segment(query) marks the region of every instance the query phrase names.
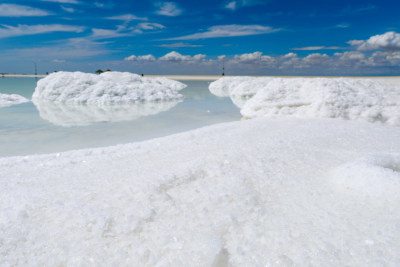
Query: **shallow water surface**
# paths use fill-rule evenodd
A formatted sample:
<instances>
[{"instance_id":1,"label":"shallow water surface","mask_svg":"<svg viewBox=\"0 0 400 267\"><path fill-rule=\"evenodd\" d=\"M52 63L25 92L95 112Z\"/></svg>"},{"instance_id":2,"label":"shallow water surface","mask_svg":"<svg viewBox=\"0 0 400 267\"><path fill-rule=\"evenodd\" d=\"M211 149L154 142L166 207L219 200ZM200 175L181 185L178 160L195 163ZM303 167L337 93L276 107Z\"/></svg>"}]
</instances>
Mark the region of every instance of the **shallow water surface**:
<instances>
[{"instance_id":1,"label":"shallow water surface","mask_svg":"<svg viewBox=\"0 0 400 267\"><path fill-rule=\"evenodd\" d=\"M143 140L164 136L193 129L212 124L237 120L241 118L239 110L228 98L219 98L211 94L208 89L209 82L203 81L183 81L188 87L179 92L185 97L180 101L130 105L118 105L97 107L89 106L71 106L46 102L21 104L8 107L0 108L0 157L58 152L75 149L106 146ZM36 86L37 78L1 78L0 83L0 93L9 94L18 94L30 99Z\"/></svg>"}]
</instances>

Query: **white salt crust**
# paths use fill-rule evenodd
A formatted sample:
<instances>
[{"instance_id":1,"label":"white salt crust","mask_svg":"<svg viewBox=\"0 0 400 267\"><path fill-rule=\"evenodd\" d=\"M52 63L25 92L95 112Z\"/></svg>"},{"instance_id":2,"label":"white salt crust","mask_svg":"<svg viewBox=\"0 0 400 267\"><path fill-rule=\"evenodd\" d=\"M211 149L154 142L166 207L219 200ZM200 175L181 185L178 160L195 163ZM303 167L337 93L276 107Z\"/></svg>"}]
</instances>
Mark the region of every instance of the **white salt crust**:
<instances>
[{"instance_id":1,"label":"white salt crust","mask_svg":"<svg viewBox=\"0 0 400 267\"><path fill-rule=\"evenodd\" d=\"M400 208L399 204L400 188L400 128L379 124L334 119L261 118L251 120L222 124L148 141L104 148L80 150L54 154L0 159L0 266L114 265L137 266L334 266L400 266Z\"/></svg>"}]
</instances>

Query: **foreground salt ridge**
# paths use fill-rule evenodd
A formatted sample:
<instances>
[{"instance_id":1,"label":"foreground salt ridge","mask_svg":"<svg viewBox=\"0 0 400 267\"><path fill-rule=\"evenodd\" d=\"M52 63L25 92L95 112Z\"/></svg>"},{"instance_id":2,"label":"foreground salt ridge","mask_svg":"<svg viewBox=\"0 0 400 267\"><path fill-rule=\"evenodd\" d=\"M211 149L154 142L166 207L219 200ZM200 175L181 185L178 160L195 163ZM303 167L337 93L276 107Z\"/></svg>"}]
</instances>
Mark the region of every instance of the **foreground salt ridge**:
<instances>
[{"instance_id":1,"label":"foreground salt ridge","mask_svg":"<svg viewBox=\"0 0 400 267\"><path fill-rule=\"evenodd\" d=\"M134 74L126 72L106 72L99 75L79 72L58 72L53 73L38 81L34 94L32 96L33 101L45 100L70 104L120 104L135 103L153 101L161 101L181 99L183 97L178 92L187 86L182 83L165 78L147 78Z\"/></svg>"},{"instance_id":2,"label":"foreground salt ridge","mask_svg":"<svg viewBox=\"0 0 400 267\"><path fill-rule=\"evenodd\" d=\"M345 78L263 78L241 77L226 77L210 84L210 91L217 95L231 97L233 102L241 108L241 114L246 118L284 116L289 116L315 118L336 118L384 123L392 125L400 125L400 88L376 80Z\"/></svg>"},{"instance_id":3,"label":"foreground salt ridge","mask_svg":"<svg viewBox=\"0 0 400 267\"><path fill-rule=\"evenodd\" d=\"M150 141L106 148L82 150L49 155L6 158L0 159L0 206L1 265L151 265L210 266L217 262L237 266L310 265L321 266L363 266L380 265L395 266L400 264L399 194L400 190L400 128L374 124L330 119L270 119L264 118L218 125ZM389 194L381 194L389 188Z\"/></svg>"},{"instance_id":4,"label":"foreground salt ridge","mask_svg":"<svg viewBox=\"0 0 400 267\"><path fill-rule=\"evenodd\" d=\"M6 107L20 104L30 102L30 100L25 98L25 97L15 94L4 94L0 93L0 108L2 107Z\"/></svg>"}]
</instances>

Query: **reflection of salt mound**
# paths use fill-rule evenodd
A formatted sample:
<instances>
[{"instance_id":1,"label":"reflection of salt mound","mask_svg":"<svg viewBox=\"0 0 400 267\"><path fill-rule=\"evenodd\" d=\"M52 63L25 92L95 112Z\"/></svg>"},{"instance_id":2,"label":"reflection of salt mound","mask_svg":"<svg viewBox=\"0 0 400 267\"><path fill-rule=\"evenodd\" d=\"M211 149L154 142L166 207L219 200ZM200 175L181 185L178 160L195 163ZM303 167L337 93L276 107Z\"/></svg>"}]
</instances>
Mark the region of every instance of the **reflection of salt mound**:
<instances>
[{"instance_id":1,"label":"reflection of salt mound","mask_svg":"<svg viewBox=\"0 0 400 267\"><path fill-rule=\"evenodd\" d=\"M172 108L181 101L179 100L173 100L169 101L164 101L136 103L129 104L109 105L66 104L49 101L33 101L39 111L41 118L50 122L56 125L65 126L77 126L88 125L99 122L111 122L133 120L137 119L137 118L155 114L166 111Z\"/></svg>"},{"instance_id":2,"label":"reflection of salt mound","mask_svg":"<svg viewBox=\"0 0 400 267\"><path fill-rule=\"evenodd\" d=\"M341 191L364 198L372 198L373 201L389 199L398 202L400 199L400 155L385 155L366 158L340 166L333 173L333 181Z\"/></svg>"},{"instance_id":3,"label":"reflection of salt mound","mask_svg":"<svg viewBox=\"0 0 400 267\"><path fill-rule=\"evenodd\" d=\"M31 101L19 95L15 94L0 94L0 107L5 107L28 102Z\"/></svg>"},{"instance_id":4,"label":"reflection of salt mound","mask_svg":"<svg viewBox=\"0 0 400 267\"><path fill-rule=\"evenodd\" d=\"M183 84L166 78L144 78L135 74L124 72L105 72L100 75L78 72L56 72L39 81L32 97L34 99L40 99L66 103L83 104L110 104L135 103L149 101L160 101L178 99L183 97L177 92L187 86Z\"/></svg>"},{"instance_id":5,"label":"reflection of salt mound","mask_svg":"<svg viewBox=\"0 0 400 267\"><path fill-rule=\"evenodd\" d=\"M210 92L217 96L222 97L231 97L233 103L239 107L242 107L248 99L249 99L261 88L265 87L273 78L264 78L242 77L223 77L216 81L211 83L209 87Z\"/></svg>"},{"instance_id":6,"label":"reflection of salt mound","mask_svg":"<svg viewBox=\"0 0 400 267\"><path fill-rule=\"evenodd\" d=\"M223 88L242 88L242 92L236 94L243 96L245 87L250 92L255 92L255 95L244 104L241 110L242 115L249 118L279 116L314 117L337 118L375 122L377 121L393 125L400 125L400 89L376 81L365 79L333 78L262 78L253 78L246 81L240 82L238 87L233 86L232 83L236 83L234 79L226 80L220 83L224 84ZM234 100L234 94L239 89L235 89L229 93Z\"/></svg>"}]
</instances>

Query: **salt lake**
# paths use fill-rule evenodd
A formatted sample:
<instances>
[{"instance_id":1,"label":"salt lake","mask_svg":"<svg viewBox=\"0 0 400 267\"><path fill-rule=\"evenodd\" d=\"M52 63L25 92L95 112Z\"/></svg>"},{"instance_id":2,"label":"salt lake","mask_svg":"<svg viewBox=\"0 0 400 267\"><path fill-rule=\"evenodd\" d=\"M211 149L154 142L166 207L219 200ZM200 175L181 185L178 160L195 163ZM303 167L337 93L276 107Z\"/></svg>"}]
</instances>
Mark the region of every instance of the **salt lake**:
<instances>
[{"instance_id":1,"label":"salt lake","mask_svg":"<svg viewBox=\"0 0 400 267\"><path fill-rule=\"evenodd\" d=\"M185 97L181 100L158 102L148 104L116 105L98 108L91 106L81 105L77 106L59 105L43 102L39 104L31 102L0 108L0 157L58 152L75 149L107 146L145 140L168 135L222 122L235 121L241 118L239 110L229 98L219 98L208 91L209 81L183 81L188 86L179 92ZM0 83L0 94L17 94L30 99L36 87L37 78L1 78Z\"/></svg>"}]
</instances>

